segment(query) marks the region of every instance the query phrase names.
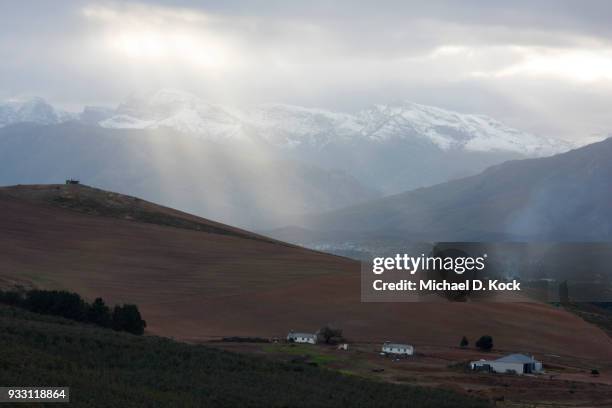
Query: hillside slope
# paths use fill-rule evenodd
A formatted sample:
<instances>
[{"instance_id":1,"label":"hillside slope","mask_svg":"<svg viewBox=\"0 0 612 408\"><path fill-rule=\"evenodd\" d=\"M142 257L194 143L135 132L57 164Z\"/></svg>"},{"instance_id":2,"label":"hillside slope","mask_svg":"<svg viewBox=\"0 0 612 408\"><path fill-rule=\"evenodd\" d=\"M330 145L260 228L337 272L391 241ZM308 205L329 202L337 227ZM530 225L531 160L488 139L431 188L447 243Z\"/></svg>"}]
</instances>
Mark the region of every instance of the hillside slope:
<instances>
[{"instance_id":1,"label":"hillside slope","mask_svg":"<svg viewBox=\"0 0 612 408\"><path fill-rule=\"evenodd\" d=\"M71 176L105 189L136 196L196 214L203 214L213 219L250 229L276 222L284 223L293 222L298 214L331 210L378 197L379 193L345 172L325 169L319 166L272 153L258 145L236 142L218 143L214 141L185 135L173 129L111 129L71 122L54 125L21 124L0 128L0 160L2 167L0 174L0 185L55 183Z\"/></svg>"},{"instance_id":2,"label":"hillside slope","mask_svg":"<svg viewBox=\"0 0 612 408\"><path fill-rule=\"evenodd\" d=\"M100 295L111 304L125 302L138 304L151 332L156 334L191 340L201 340L230 335L283 336L291 329L313 331L328 323L342 327L346 336L353 340L379 342L385 340L408 341L417 344L455 346L463 334L473 338L485 334L492 334L499 350L543 352L596 359L612 357L612 342L601 330L564 311L540 304L361 303L359 269L357 262L252 236L245 236L182 228L105 215L93 215L49 203L49 197L58 197L70 190L75 194L88 188L81 186L23 186L0 190L0 283L4 285L20 284L77 291L89 299ZM141 204L160 213L164 210L149 203ZM193 217L197 224L208 225L209 221ZM130 202L129 198L119 197L111 202ZM241 231L217 224L213 224L229 231Z\"/></svg>"},{"instance_id":3,"label":"hillside slope","mask_svg":"<svg viewBox=\"0 0 612 408\"><path fill-rule=\"evenodd\" d=\"M405 240L434 241L612 241L612 184L612 138L551 157L507 162L490 168L478 175L392 196L307 218L304 226L311 230L323 232L344 231L336 236L339 242L357 234L393 239L400 237Z\"/></svg>"}]
</instances>

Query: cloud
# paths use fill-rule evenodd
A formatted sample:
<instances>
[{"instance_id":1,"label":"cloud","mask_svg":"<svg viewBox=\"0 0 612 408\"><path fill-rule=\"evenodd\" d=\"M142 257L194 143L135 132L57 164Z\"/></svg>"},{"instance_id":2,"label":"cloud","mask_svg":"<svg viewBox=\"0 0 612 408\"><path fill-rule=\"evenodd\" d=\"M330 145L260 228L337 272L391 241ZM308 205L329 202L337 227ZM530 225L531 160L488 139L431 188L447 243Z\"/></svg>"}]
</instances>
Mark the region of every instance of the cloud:
<instances>
[{"instance_id":1,"label":"cloud","mask_svg":"<svg viewBox=\"0 0 612 408\"><path fill-rule=\"evenodd\" d=\"M400 99L410 99L462 111L488 114L531 132L574 138L611 131L612 119L603 114L612 91L612 29L606 17L612 12L612 2L594 0L586 3L565 0L465 1L292 2L266 1L156 1L142 2L92 2L86 1L38 2L31 8L15 1L7 4L0 18L0 54L5 62L0 68L0 98L22 94L38 94L68 106L97 103L113 104L134 92L165 87L182 88L215 102L241 104L274 101L349 110Z\"/></svg>"}]
</instances>

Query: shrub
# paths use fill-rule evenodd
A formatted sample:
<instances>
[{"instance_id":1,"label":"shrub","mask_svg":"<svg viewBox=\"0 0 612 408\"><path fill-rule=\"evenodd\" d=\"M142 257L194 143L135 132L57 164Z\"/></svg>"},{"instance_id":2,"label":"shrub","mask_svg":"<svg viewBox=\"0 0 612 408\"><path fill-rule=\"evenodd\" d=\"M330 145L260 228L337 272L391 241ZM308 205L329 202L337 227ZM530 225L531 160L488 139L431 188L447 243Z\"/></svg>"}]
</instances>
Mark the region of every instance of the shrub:
<instances>
[{"instance_id":1,"label":"shrub","mask_svg":"<svg viewBox=\"0 0 612 408\"><path fill-rule=\"evenodd\" d=\"M342 329L336 329L329 326L325 326L319 330L319 337L327 344L337 344L343 341L342 333Z\"/></svg>"},{"instance_id":2,"label":"shrub","mask_svg":"<svg viewBox=\"0 0 612 408\"><path fill-rule=\"evenodd\" d=\"M88 322L104 327L110 327L112 323L112 318L109 307L106 306L102 298L96 298L92 304L88 308L87 314L87 318Z\"/></svg>"},{"instance_id":3,"label":"shrub","mask_svg":"<svg viewBox=\"0 0 612 408\"><path fill-rule=\"evenodd\" d=\"M493 347L493 340L491 336L487 335L482 335L484 336L480 337L476 343L476 347L484 351L490 351Z\"/></svg>"},{"instance_id":4,"label":"shrub","mask_svg":"<svg viewBox=\"0 0 612 408\"><path fill-rule=\"evenodd\" d=\"M140 313L136 305L130 304L126 304L122 306L116 305L113 312L112 325L113 329L117 331L126 331L133 334L142 335L146 326L146 321L142 320Z\"/></svg>"},{"instance_id":5,"label":"shrub","mask_svg":"<svg viewBox=\"0 0 612 408\"><path fill-rule=\"evenodd\" d=\"M50 314L64 317L70 319L80 321L85 321L87 306L83 299L78 294L65 291L30 290L26 294L24 304L27 309L34 312L44 314Z\"/></svg>"},{"instance_id":6,"label":"shrub","mask_svg":"<svg viewBox=\"0 0 612 408\"><path fill-rule=\"evenodd\" d=\"M467 347L469 344L469 342L465 335L463 336L460 342L460 347L463 348Z\"/></svg>"}]
</instances>

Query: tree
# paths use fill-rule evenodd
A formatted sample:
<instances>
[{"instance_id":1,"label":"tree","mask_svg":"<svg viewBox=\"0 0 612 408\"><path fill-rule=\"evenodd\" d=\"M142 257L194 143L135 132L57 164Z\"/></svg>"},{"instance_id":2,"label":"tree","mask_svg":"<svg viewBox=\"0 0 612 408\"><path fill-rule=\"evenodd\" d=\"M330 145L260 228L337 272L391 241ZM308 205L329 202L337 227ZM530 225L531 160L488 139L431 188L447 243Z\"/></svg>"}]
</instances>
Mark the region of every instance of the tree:
<instances>
[{"instance_id":1,"label":"tree","mask_svg":"<svg viewBox=\"0 0 612 408\"><path fill-rule=\"evenodd\" d=\"M476 347L484 351L490 351L493 347L493 340L491 336L487 335L484 335L480 337L476 343Z\"/></svg>"},{"instance_id":2,"label":"tree","mask_svg":"<svg viewBox=\"0 0 612 408\"><path fill-rule=\"evenodd\" d=\"M31 290L27 292L24 303L24 307L29 310L36 313L56 315L75 320L82 321L86 319L87 304L78 294L65 291Z\"/></svg>"},{"instance_id":3,"label":"tree","mask_svg":"<svg viewBox=\"0 0 612 408\"><path fill-rule=\"evenodd\" d=\"M325 326L319 330L319 335L323 340L327 344L336 344L343 341L342 333L342 329L336 329L329 326Z\"/></svg>"},{"instance_id":4,"label":"tree","mask_svg":"<svg viewBox=\"0 0 612 408\"><path fill-rule=\"evenodd\" d=\"M109 307L106 306L102 298L96 298L92 304L88 306L87 317L88 322L104 327L110 327L112 322L112 318Z\"/></svg>"},{"instance_id":5,"label":"tree","mask_svg":"<svg viewBox=\"0 0 612 408\"><path fill-rule=\"evenodd\" d=\"M465 335L463 336L460 343L460 347L463 348L467 347L469 344L469 342Z\"/></svg>"},{"instance_id":6,"label":"tree","mask_svg":"<svg viewBox=\"0 0 612 408\"><path fill-rule=\"evenodd\" d=\"M141 315L136 305L126 304L122 306L116 305L113 312L112 325L113 329L119 331L126 331L133 334L142 335L146 326L146 322L141 317Z\"/></svg>"}]
</instances>

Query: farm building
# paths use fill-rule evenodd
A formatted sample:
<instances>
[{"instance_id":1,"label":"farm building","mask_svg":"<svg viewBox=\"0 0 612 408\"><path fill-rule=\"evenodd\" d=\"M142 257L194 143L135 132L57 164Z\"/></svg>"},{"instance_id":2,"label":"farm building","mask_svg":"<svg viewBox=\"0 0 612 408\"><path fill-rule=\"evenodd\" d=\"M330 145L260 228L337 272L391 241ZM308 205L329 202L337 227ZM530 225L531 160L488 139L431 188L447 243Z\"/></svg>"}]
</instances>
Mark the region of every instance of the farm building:
<instances>
[{"instance_id":1,"label":"farm building","mask_svg":"<svg viewBox=\"0 0 612 408\"><path fill-rule=\"evenodd\" d=\"M414 355L414 348L412 345L404 344L399 344L395 343L385 342L382 347L382 353L386 354L403 355Z\"/></svg>"},{"instance_id":2,"label":"farm building","mask_svg":"<svg viewBox=\"0 0 612 408\"><path fill-rule=\"evenodd\" d=\"M523 374L536 373L542 371L542 363L534 359L534 357L521 354L511 354L495 360L480 360L471 362L470 366L472 370L480 370L498 373L510 373Z\"/></svg>"},{"instance_id":3,"label":"farm building","mask_svg":"<svg viewBox=\"0 0 612 408\"><path fill-rule=\"evenodd\" d=\"M287 341L291 342L300 343L305 343L316 344L317 340L317 336L316 334L306 333L302 333L290 332L287 336Z\"/></svg>"}]
</instances>

